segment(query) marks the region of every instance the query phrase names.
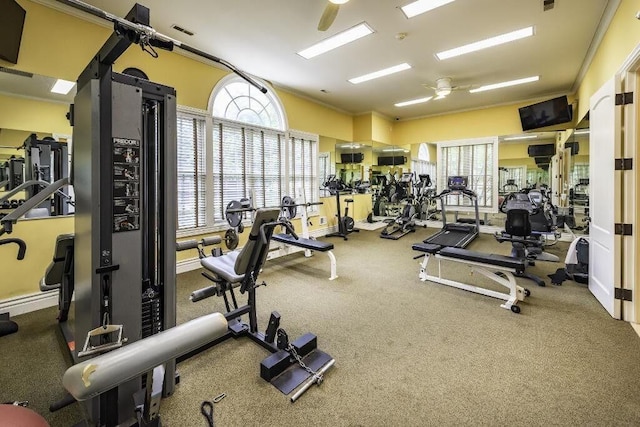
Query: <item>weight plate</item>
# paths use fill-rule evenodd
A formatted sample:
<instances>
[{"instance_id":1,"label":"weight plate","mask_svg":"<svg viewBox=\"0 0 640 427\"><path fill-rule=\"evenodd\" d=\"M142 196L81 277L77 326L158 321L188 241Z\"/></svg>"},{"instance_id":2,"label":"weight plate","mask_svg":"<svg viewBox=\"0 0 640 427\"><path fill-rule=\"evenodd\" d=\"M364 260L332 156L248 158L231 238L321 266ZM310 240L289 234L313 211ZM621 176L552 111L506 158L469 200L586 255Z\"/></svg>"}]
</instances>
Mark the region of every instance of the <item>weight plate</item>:
<instances>
[{"instance_id":1,"label":"weight plate","mask_svg":"<svg viewBox=\"0 0 640 427\"><path fill-rule=\"evenodd\" d=\"M228 229L225 234L225 243L226 247L230 250L233 250L237 248L239 242L239 238L237 234L234 229Z\"/></svg>"},{"instance_id":2,"label":"weight plate","mask_svg":"<svg viewBox=\"0 0 640 427\"><path fill-rule=\"evenodd\" d=\"M297 206L294 199L289 196L284 196L282 200L281 207L282 216L283 216L287 219L292 219L296 217L297 213Z\"/></svg>"},{"instance_id":3,"label":"weight plate","mask_svg":"<svg viewBox=\"0 0 640 427\"><path fill-rule=\"evenodd\" d=\"M345 229L349 232L353 231L355 226L355 224L353 218L346 216L347 217L343 217L343 220L345 225Z\"/></svg>"},{"instance_id":4,"label":"weight plate","mask_svg":"<svg viewBox=\"0 0 640 427\"><path fill-rule=\"evenodd\" d=\"M243 233L243 232L245 228L243 224L241 223L240 223L237 228L239 234Z\"/></svg>"},{"instance_id":5,"label":"weight plate","mask_svg":"<svg viewBox=\"0 0 640 427\"><path fill-rule=\"evenodd\" d=\"M242 219L242 212L229 212L229 210L234 210L242 208L242 203L236 200L232 200L227 205L225 213L225 217L229 225L234 228L238 227L241 223Z\"/></svg>"}]
</instances>

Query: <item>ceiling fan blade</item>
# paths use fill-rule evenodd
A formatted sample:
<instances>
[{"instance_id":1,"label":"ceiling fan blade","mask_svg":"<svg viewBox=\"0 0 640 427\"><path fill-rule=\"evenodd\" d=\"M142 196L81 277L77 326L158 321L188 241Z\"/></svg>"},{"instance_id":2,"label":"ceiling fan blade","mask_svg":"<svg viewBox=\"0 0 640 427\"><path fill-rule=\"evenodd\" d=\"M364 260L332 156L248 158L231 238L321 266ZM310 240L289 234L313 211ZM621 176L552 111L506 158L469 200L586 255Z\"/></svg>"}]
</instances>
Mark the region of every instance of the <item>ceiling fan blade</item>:
<instances>
[{"instance_id":1,"label":"ceiling fan blade","mask_svg":"<svg viewBox=\"0 0 640 427\"><path fill-rule=\"evenodd\" d=\"M322 31L326 31L333 23L337 15L340 5L332 3L328 3L320 19L317 30Z\"/></svg>"}]
</instances>

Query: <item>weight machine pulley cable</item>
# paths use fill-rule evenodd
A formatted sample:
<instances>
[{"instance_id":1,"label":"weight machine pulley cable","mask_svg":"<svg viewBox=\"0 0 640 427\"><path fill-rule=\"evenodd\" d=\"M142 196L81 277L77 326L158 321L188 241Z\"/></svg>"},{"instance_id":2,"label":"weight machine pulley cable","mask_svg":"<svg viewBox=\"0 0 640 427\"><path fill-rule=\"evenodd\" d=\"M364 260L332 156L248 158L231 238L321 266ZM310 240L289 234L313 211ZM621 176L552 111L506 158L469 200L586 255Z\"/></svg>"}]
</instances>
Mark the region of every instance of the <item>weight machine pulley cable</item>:
<instances>
[{"instance_id":1,"label":"weight machine pulley cable","mask_svg":"<svg viewBox=\"0 0 640 427\"><path fill-rule=\"evenodd\" d=\"M172 46L168 50L175 46L180 48L188 52L222 65L258 89L263 93L267 93L267 89L255 80L225 60L183 43L171 37L161 34L151 27L144 25L132 22L109 13L91 5L78 0L55 0L60 3L74 8L111 22L125 28L133 31L138 34L140 38L137 43L141 46L143 50L149 53L154 57L158 57L152 47L154 45L166 48L163 43ZM153 43L154 40L160 43Z\"/></svg>"}]
</instances>

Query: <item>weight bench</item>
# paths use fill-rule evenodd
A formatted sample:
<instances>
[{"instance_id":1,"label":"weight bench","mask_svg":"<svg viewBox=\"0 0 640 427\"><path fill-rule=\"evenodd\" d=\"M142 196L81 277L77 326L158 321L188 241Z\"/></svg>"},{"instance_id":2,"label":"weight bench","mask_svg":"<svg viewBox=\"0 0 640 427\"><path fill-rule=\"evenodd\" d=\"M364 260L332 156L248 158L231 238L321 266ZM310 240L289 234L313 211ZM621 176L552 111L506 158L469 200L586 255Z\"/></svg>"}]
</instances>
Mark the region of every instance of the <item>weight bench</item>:
<instances>
[{"instance_id":1,"label":"weight bench","mask_svg":"<svg viewBox=\"0 0 640 427\"><path fill-rule=\"evenodd\" d=\"M300 237L296 238L289 234L279 233L281 234L273 234L272 240L286 245L283 247L281 246L277 249L284 252L284 256L292 252L287 251L287 246L297 247L305 249L305 256L309 258L312 254L312 251L322 252L326 252L330 260L331 274L328 280L333 280L337 278L336 268L337 264L335 256L332 251L335 246L331 243Z\"/></svg>"},{"instance_id":2,"label":"weight bench","mask_svg":"<svg viewBox=\"0 0 640 427\"><path fill-rule=\"evenodd\" d=\"M520 313L520 307L516 304L530 294L529 290L517 285L514 274L523 272L525 268L525 261L507 256L477 252L459 248L448 247L432 244L419 243L411 246L415 250L426 254L421 264L419 276L421 281L430 281L507 301L500 306L515 313ZM477 272L507 288L510 292L504 293L448 279L442 277L441 260L465 264L471 266L473 272ZM428 263L431 257L435 257L438 261L438 276L430 275L427 270Z\"/></svg>"}]
</instances>

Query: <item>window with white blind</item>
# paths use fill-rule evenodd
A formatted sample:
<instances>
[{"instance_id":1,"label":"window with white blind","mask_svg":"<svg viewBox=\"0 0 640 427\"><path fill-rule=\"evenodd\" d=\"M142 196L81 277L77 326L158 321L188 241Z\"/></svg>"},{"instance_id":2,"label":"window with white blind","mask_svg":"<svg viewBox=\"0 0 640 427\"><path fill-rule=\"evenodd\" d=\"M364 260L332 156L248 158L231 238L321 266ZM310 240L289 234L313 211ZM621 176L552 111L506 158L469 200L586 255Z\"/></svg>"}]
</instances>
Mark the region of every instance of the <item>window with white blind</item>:
<instances>
[{"instance_id":1,"label":"window with white blind","mask_svg":"<svg viewBox=\"0 0 640 427\"><path fill-rule=\"evenodd\" d=\"M205 141L205 119L182 111L178 111L177 124L177 159L178 223L178 230L184 230L198 228L206 225L206 209L205 186L206 182Z\"/></svg>"},{"instance_id":2,"label":"window with white blind","mask_svg":"<svg viewBox=\"0 0 640 427\"><path fill-rule=\"evenodd\" d=\"M499 192L504 194L518 191L527 187L527 166L512 166L510 167L499 167Z\"/></svg>"},{"instance_id":3,"label":"window with white blind","mask_svg":"<svg viewBox=\"0 0 640 427\"><path fill-rule=\"evenodd\" d=\"M486 212L493 212L497 210L498 192L497 184L498 172L497 159L498 137L491 137L466 140L450 141L438 143L438 158L437 163L438 175L438 191L442 191L447 184L447 176L468 176L468 188L476 193L480 210ZM468 198L460 196L447 197L447 205L465 208L459 210L469 210L473 204Z\"/></svg>"},{"instance_id":4,"label":"window with white blind","mask_svg":"<svg viewBox=\"0 0 640 427\"><path fill-rule=\"evenodd\" d=\"M268 129L262 129L231 122L214 120L212 144L213 156L213 208L215 221L224 221L226 205L233 200L253 197L253 206L270 206L279 205L286 190L285 186L285 136L284 132Z\"/></svg>"},{"instance_id":5,"label":"window with white blind","mask_svg":"<svg viewBox=\"0 0 640 427\"><path fill-rule=\"evenodd\" d=\"M309 202L313 202L318 201L319 197L318 174L318 137L314 135L307 135L297 132L290 132L288 149L289 167L288 171L289 181L289 195L295 198L301 191L304 199ZM313 212L318 211L317 206L311 206L308 211Z\"/></svg>"},{"instance_id":6,"label":"window with white blind","mask_svg":"<svg viewBox=\"0 0 640 427\"><path fill-rule=\"evenodd\" d=\"M429 151L426 143L421 143L418 152L418 159L412 159L412 170L416 175L416 176L425 174L429 175L433 185L437 185L437 171L436 164L430 161Z\"/></svg>"}]
</instances>

